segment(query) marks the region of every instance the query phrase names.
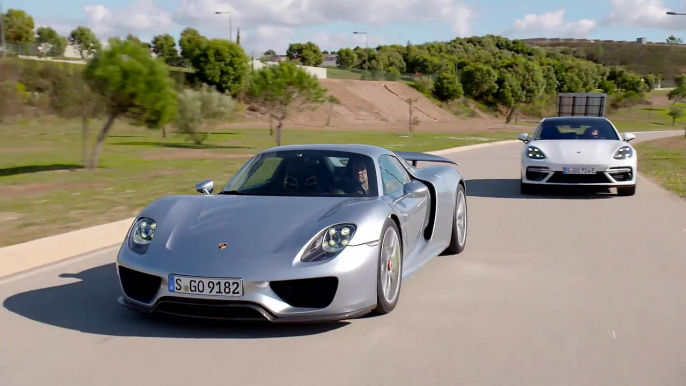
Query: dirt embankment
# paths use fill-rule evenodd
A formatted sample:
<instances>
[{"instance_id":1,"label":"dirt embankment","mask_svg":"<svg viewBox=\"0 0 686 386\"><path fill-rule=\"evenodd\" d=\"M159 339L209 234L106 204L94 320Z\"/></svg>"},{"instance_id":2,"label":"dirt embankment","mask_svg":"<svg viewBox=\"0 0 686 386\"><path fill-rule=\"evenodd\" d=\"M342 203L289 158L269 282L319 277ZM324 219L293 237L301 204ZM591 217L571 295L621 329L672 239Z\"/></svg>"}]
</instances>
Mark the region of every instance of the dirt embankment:
<instances>
[{"instance_id":1,"label":"dirt embankment","mask_svg":"<svg viewBox=\"0 0 686 386\"><path fill-rule=\"evenodd\" d=\"M417 100L413 105L413 115L419 118L420 122L454 122L460 121L459 118L435 105L420 93L406 84L397 82L363 81L331 79L320 80L323 87L328 89L329 94L336 96L341 103L333 106L331 117L331 124L344 123L353 123L364 124L373 123L408 124L409 116L409 104L405 101L409 98ZM293 117L293 121L321 122L326 123L331 105L325 104L316 110L302 113Z\"/></svg>"},{"instance_id":2,"label":"dirt embankment","mask_svg":"<svg viewBox=\"0 0 686 386\"><path fill-rule=\"evenodd\" d=\"M405 100L413 98L413 116L419 119L418 131L466 131L488 129L503 129L504 120L481 116L477 118L461 118L438 106L412 87L404 83L398 82L368 81L337 79L320 79L321 85L328 90L328 94L333 95L341 102L332 106L328 102L313 110L304 111L291 115L285 123L285 127L325 127L330 114L330 127L334 129L357 130L409 130L409 105ZM257 118L260 127L269 127L268 117ZM249 122L240 123L236 125L247 126L257 123L253 114Z\"/></svg>"}]
</instances>

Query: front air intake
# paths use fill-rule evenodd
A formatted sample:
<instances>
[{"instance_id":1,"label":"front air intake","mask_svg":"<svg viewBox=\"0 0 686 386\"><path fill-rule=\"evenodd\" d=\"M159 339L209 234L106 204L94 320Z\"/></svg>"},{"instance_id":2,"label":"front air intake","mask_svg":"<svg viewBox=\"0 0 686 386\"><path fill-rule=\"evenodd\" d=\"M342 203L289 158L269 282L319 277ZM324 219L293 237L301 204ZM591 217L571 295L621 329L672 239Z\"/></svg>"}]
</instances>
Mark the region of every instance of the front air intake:
<instances>
[{"instance_id":1,"label":"front air intake","mask_svg":"<svg viewBox=\"0 0 686 386\"><path fill-rule=\"evenodd\" d=\"M325 277L321 278L301 279L294 280L276 281L270 282L270 287L281 299L292 307L315 308L324 308L331 304L337 291L338 281L337 277Z\"/></svg>"}]
</instances>

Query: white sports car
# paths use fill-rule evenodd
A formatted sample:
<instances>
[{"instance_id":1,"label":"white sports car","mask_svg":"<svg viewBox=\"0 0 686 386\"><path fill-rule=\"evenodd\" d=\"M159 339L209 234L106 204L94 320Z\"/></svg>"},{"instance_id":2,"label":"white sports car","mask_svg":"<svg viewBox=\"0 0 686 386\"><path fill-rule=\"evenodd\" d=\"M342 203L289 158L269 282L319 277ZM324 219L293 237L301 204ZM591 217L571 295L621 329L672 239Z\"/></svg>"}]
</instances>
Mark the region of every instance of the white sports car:
<instances>
[{"instance_id":1,"label":"white sports car","mask_svg":"<svg viewBox=\"0 0 686 386\"><path fill-rule=\"evenodd\" d=\"M636 183L637 157L634 148L627 143L634 139L635 135L628 133L620 134L612 123L605 117L565 116L559 117L543 118L530 138L527 132L517 137L525 143L521 153L521 194L533 194L537 187L548 185L610 187L617 188L617 193L624 196L635 195Z\"/></svg>"}]
</instances>

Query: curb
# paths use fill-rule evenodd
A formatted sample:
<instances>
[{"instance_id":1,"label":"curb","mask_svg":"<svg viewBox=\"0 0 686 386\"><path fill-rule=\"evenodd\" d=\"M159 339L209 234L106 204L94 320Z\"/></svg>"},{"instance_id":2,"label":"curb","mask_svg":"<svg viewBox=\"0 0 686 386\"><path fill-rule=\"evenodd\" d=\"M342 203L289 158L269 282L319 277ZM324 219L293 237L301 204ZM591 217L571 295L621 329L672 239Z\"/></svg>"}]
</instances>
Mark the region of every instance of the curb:
<instances>
[{"instance_id":1,"label":"curb","mask_svg":"<svg viewBox=\"0 0 686 386\"><path fill-rule=\"evenodd\" d=\"M4 278L72 258L121 244L127 232L132 225L135 218L131 218L82 229L0 248L0 278ZM454 153L478 149L485 147L515 143L520 141L514 140L512 141L495 141L486 143L456 147L427 153L436 155Z\"/></svg>"},{"instance_id":2,"label":"curb","mask_svg":"<svg viewBox=\"0 0 686 386\"><path fill-rule=\"evenodd\" d=\"M506 140L502 141L496 141L479 144L458 147L447 149L430 152L427 152L427 154L439 155L450 154L454 153L474 150L486 147L518 143L522 141L519 140Z\"/></svg>"},{"instance_id":3,"label":"curb","mask_svg":"<svg viewBox=\"0 0 686 386\"><path fill-rule=\"evenodd\" d=\"M31 241L6 247L0 248L0 278L2 278L43 266L119 244L123 241L124 237L135 219L131 218L74 231Z\"/></svg>"}]
</instances>

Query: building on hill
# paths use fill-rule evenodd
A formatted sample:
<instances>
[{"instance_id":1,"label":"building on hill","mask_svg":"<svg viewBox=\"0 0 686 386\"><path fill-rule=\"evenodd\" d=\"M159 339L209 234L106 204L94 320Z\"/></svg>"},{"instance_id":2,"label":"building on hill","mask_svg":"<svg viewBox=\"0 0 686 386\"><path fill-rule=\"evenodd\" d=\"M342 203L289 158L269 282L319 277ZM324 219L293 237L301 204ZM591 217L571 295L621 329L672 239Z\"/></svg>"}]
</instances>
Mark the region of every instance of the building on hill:
<instances>
[{"instance_id":1,"label":"building on hill","mask_svg":"<svg viewBox=\"0 0 686 386\"><path fill-rule=\"evenodd\" d=\"M325 54L324 56L323 63L319 66L324 67L336 67L337 65L338 55L336 54Z\"/></svg>"}]
</instances>

